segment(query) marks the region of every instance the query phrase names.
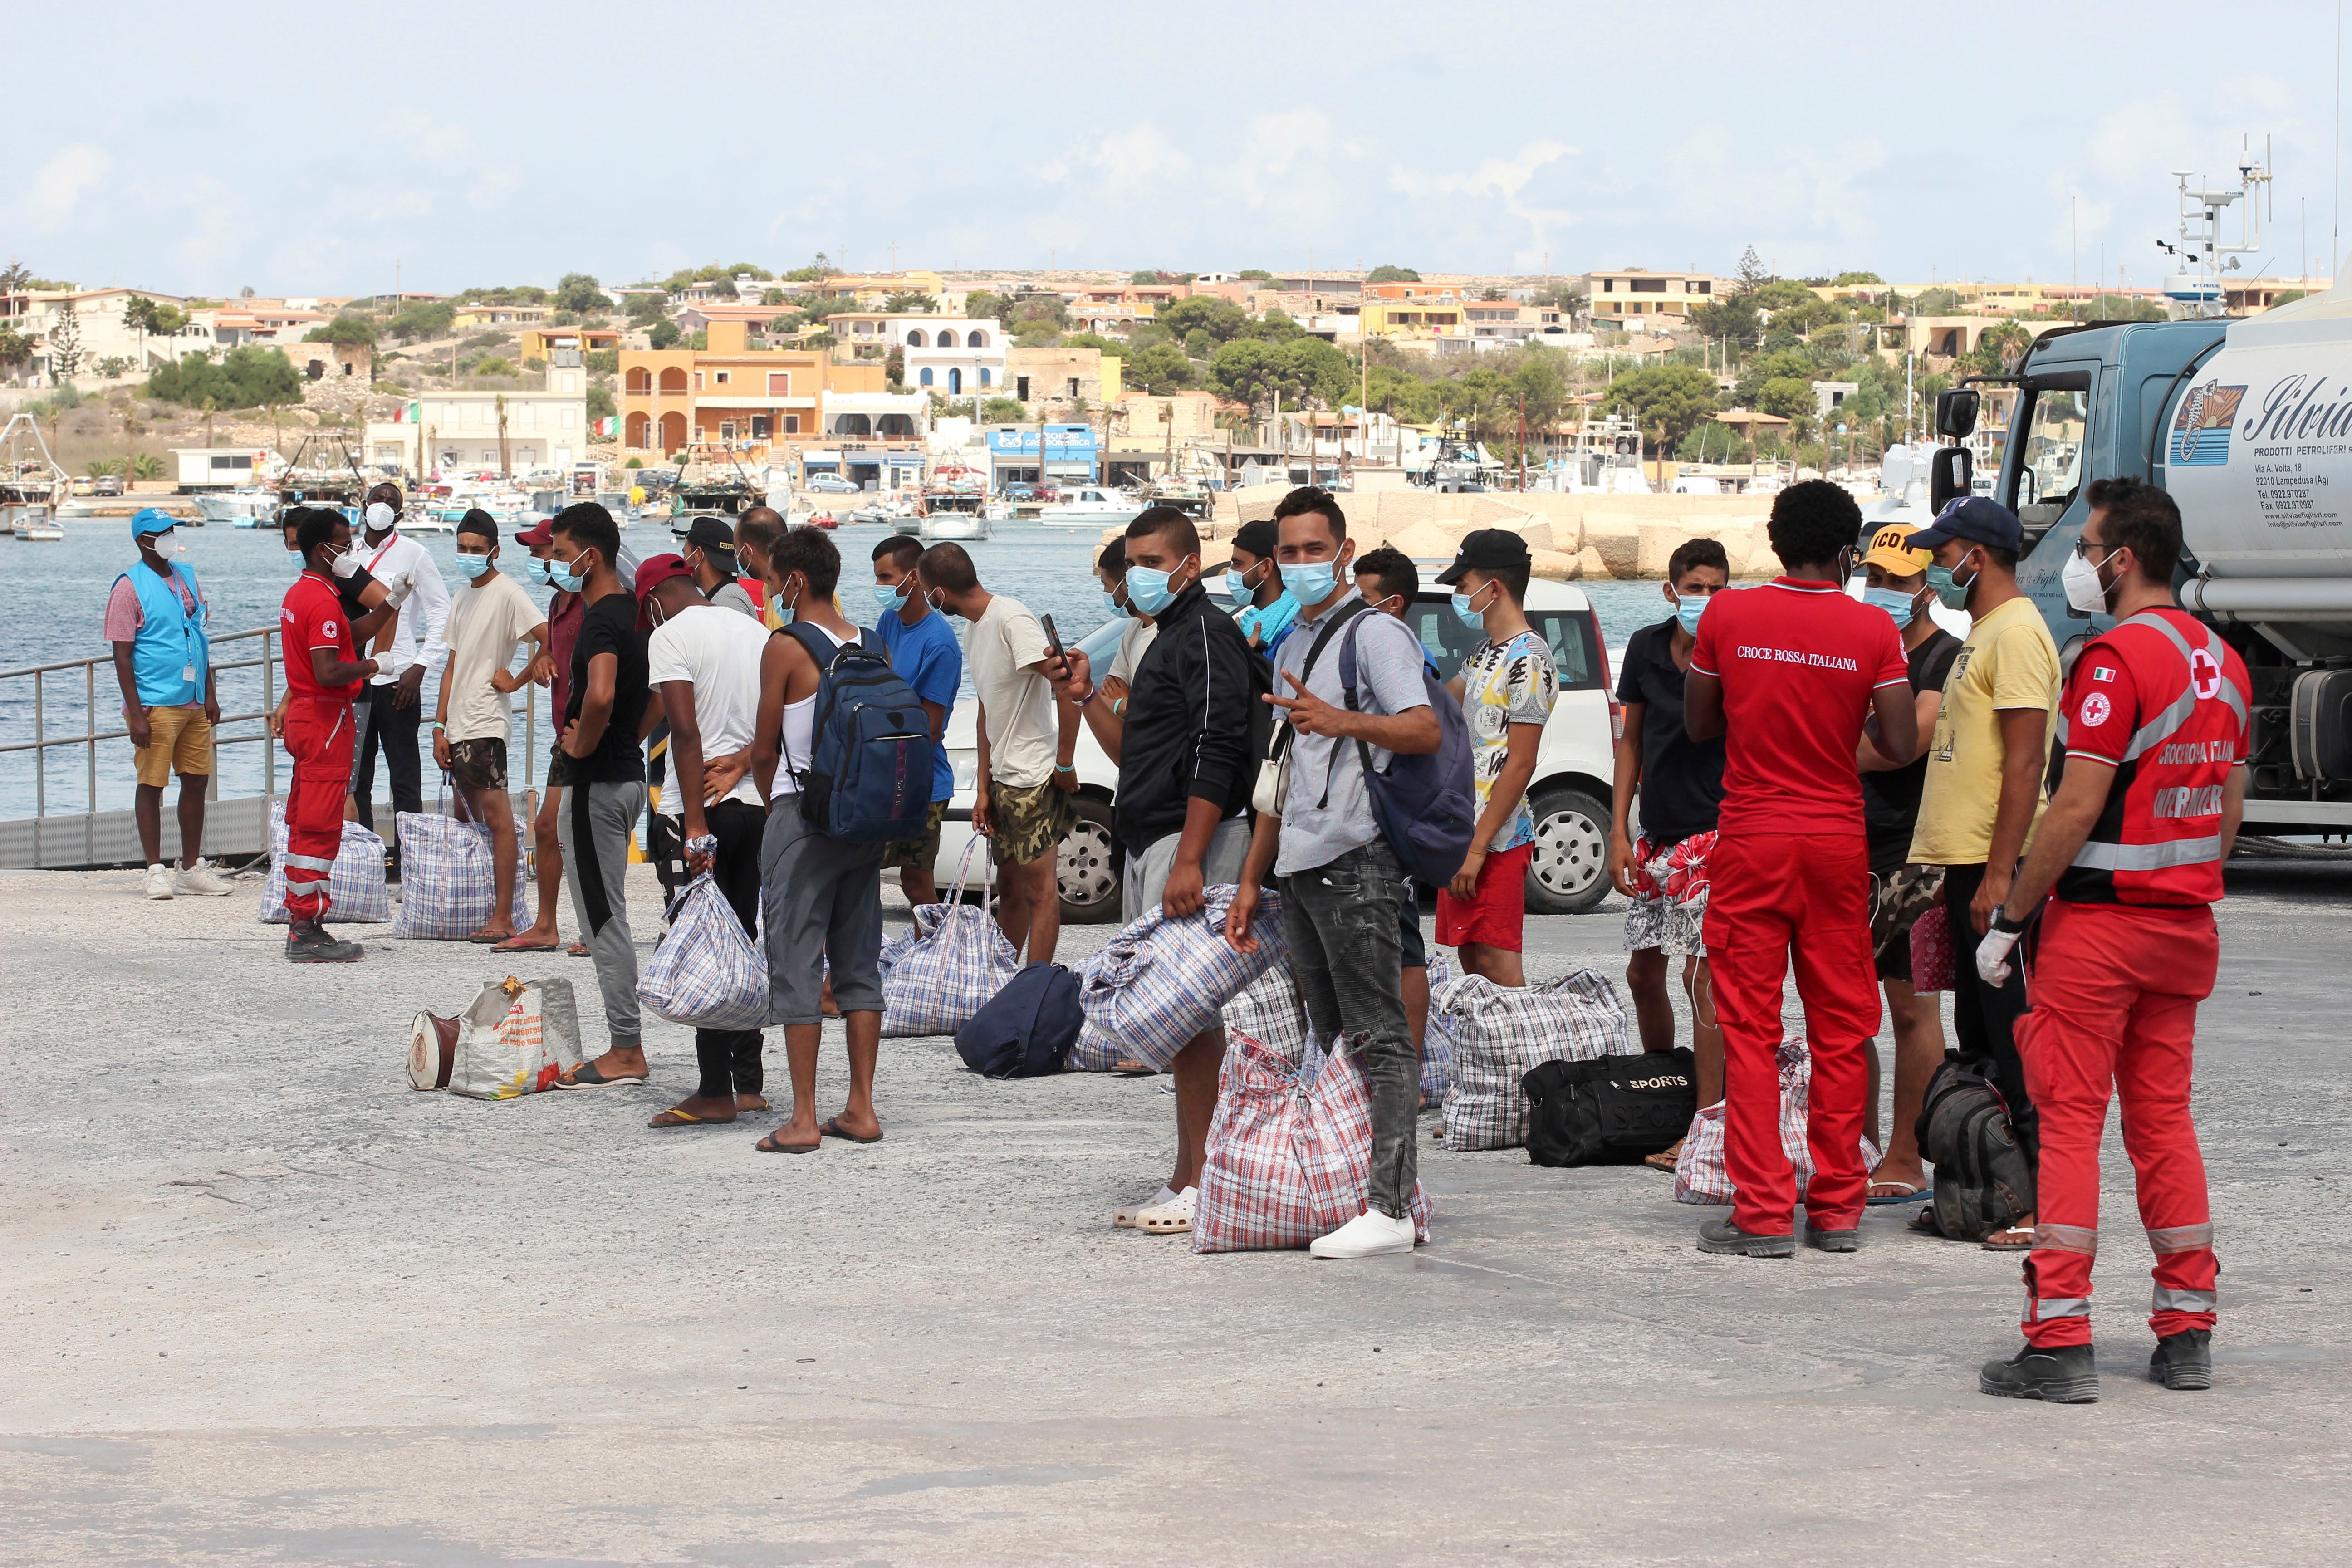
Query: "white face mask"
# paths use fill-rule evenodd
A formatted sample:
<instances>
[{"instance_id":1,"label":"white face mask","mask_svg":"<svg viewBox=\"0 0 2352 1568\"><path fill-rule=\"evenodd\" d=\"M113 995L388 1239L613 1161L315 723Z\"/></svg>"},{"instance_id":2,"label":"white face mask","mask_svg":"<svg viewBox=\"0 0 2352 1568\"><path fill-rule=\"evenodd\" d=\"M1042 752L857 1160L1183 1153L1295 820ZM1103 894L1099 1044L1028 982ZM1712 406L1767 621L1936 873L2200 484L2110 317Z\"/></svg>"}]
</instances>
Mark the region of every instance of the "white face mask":
<instances>
[{"instance_id":1,"label":"white face mask","mask_svg":"<svg viewBox=\"0 0 2352 1568\"><path fill-rule=\"evenodd\" d=\"M368 530L374 532L382 532L393 529L398 515L392 507L385 503L379 501L371 503L364 509L365 524Z\"/></svg>"},{"instance_id":2,"label":"white face mask","mask_svg":"<svg viewBox=\"0 0 2352 1568\"><path fill-rule=\"evenodd\" d=\"M2095 563L2077 552L2070 554L2062 570L2062 585L2070 606L2087 615L2096 616L2108 613L2108 589L2100 582L2100 569L2121 547L2109 548L2100 562Z\"/></svg>"}]
</instances>

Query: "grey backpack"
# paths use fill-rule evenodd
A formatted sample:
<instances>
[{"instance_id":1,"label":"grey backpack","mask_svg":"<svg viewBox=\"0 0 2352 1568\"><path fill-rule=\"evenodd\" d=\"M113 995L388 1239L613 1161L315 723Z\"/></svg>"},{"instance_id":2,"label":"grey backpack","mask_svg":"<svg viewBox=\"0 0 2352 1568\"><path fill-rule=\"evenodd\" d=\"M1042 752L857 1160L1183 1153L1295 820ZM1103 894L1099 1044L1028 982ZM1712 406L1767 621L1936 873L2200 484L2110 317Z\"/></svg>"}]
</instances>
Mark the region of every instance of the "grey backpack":
<instances>
[{"instance_id":1,"label":"grey backpack","mask_svg":"<svg viewBox=\"0 0 2352 1568\"><path fill-rule=\"evenodd\" d=\"M2036 1210L2034 1164L2017 1140L2004 1099L1980 1070L1949 1056L1930 1079L1916 1129L1922 1155L1934 1165L1933 1213L1937 1229L1950 1240L1981 1241Z\"/></svg>"}]
</instances>

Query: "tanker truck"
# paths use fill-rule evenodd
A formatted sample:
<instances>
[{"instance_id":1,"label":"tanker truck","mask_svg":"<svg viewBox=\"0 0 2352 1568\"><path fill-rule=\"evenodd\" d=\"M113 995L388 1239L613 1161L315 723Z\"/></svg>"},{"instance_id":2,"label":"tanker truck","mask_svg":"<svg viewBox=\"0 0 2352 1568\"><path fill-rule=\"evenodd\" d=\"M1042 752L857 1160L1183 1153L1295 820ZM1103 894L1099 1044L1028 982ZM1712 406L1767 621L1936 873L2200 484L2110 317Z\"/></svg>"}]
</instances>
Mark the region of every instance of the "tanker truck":
<instances>
[{"instance_id":1,"label":"tanker truck","mask_svg":"<svg viewBox=\"0 0 2352 1568\"><path fill-rule=\"evenodd\" d=\"M2126 475L2165 487L2181 509L2186 549L2175 582L2181 605L2210 624L2243 657L2254 682L2246 830L2274 835L2352 832L2352 288L2344 283L2248 320L2197 319L2061 327L2041 335L2009 375L1972 377L1937 398L1937 433L1953 443L1930 448L1926 511L1969 491L1980 383L2013 388L1991 496L2018 514L2025 532L2018 581L2040 606L2068 668L2087 639L2112 623L2069 608L2060 575L2087 515L2086 489L2098 479Z\"/></svg>"}]
</instances>

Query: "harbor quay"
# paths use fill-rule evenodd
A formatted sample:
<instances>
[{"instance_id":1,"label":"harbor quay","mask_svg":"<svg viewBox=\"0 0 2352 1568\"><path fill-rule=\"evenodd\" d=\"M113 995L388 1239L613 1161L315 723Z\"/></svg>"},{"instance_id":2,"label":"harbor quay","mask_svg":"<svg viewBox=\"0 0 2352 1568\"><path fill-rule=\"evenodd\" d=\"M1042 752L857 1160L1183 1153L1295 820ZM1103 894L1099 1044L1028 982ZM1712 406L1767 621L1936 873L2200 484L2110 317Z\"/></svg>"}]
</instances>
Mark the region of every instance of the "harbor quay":
<instances>
[{"instance_id":1,"label":"harbor quay","mask_svg":"<svg viewBox=\"0 0 2352 1568\"><path fill-rule=\"evenodd\" d=\"M1412 1255L1327 1268L1296 1252L1207 1256L1107 1222L1167 1172L1166 1079L1081 1074L996 1083L966 1072L945 1037L885 1040L877 1098L885 1140L782 1161L752 1152L774 1113L717 1128L649 1131L646 1119L692 1080L691 1031L647 1019L652 1085L484 1103L407 1088L406 1029L417 1009L454 1014L502 969L484 949L338 927L369 949L357 966L292 969L247 879L232 899L143 902L133 872L0 874L0 934L10 958L0 1134L7 1192L0 1234L0 1563L2044 1563L2062 1519L2071 1563L2316 1564L2344 1558L2352 1285L2343 1032L2352 955L2340 866L2250 860L2231 867L2219 984L2200 1011L2196 1098L2222 1268L2212 1392L2179 1394L2146 1381L2147 1259L2115 1121L2107 1129L2095 1298L2101 1402L2074 1407L1984 1398L1976 1368L2017 1342L2019 1260L1907 1233L1916 1205L1866 1210L1860 1253L1768 1262L1702 1256L1666 1176L1639 1167L1537 1169L1520 1151L1450 1154L1422 1137L1431 1242ZM1623 986L1619 899L1587 915L1528 920L1530 979L1591 966ZM837 1108L846 1079L838 1024L826 1025L820 1113ZM567 975L593 1012L590 968L551 953L518 973ZM640 866L629 889L647 952L658 892ZM1077 963L1115 928L1071 926L1061 957Z\"/></svg>"}]
</instances>

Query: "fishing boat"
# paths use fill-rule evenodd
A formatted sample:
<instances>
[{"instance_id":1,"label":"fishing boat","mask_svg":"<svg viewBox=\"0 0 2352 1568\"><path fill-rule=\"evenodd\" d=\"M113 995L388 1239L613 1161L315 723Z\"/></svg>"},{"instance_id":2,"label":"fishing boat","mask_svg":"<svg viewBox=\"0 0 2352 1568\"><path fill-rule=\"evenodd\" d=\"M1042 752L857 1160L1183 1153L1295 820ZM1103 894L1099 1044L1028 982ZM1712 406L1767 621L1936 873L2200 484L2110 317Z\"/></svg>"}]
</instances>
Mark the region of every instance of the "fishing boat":
<instances>
[{"instance_id":1,"label":"fishing boat","mask_svg":"<svg viewBox=\"0 0 2352 1568\"><path fill-rule=\"evenodd\" d=\"M1064 492L1064 499L1037 507L1035 520L1040 526L1075 530L1097 530L1112 526L1122 526L1133 519L1140 507L1118 491L1083 484Z\"/></svg>"},{"instance_id":2,"label":"fishing boat","mask_svg":"<svg viewBox=\"0 0 2352 1568\"><path fill-rule=\"evenodd\" d=\"M984 541L991 537L986 476L979 470L955 464L936 468L927 479L917 500L918 536L926 542L952 541Z\"/></svg>"},{"instance_id":3,"label":"fishing boat","mask_svg":"<svg viewBox=\"0 0 2352 1568\"><path fill-rule=\"evenodd\" d=\"M53 519L50 507L46 503L16 502L0 507L0 512L5 512L10 535L18 541L60 542L65 539L65 531Z\"/></svg>"},{"instance_id":4,"label":"fishing boat","mask_svg":"<svg viewBox=\"0 0 2352 1568\"><path fill-rule=\"evenodd\" d=\"M280 506L277 491L260 487L244 487L234 489L201 493L193 498L200 517L207 521L225 521L238 529L257 529L274 523Z\"/></svg>"},{"instance_id":5,"label":"fishing boat","mask_svg":"<svg viewBox=\"0 0 2352 1568\"><path fill-rule=\"evenodd\" d=\"M34 418L21 413L12 416L5 426L0 426L0 444L5 444L5 466L0 468L0 523L14 539L29 542L63 542L65 532L57 523L54 507L72 491L69 478L53 458Z\"/></svg>"}]
</instances>

